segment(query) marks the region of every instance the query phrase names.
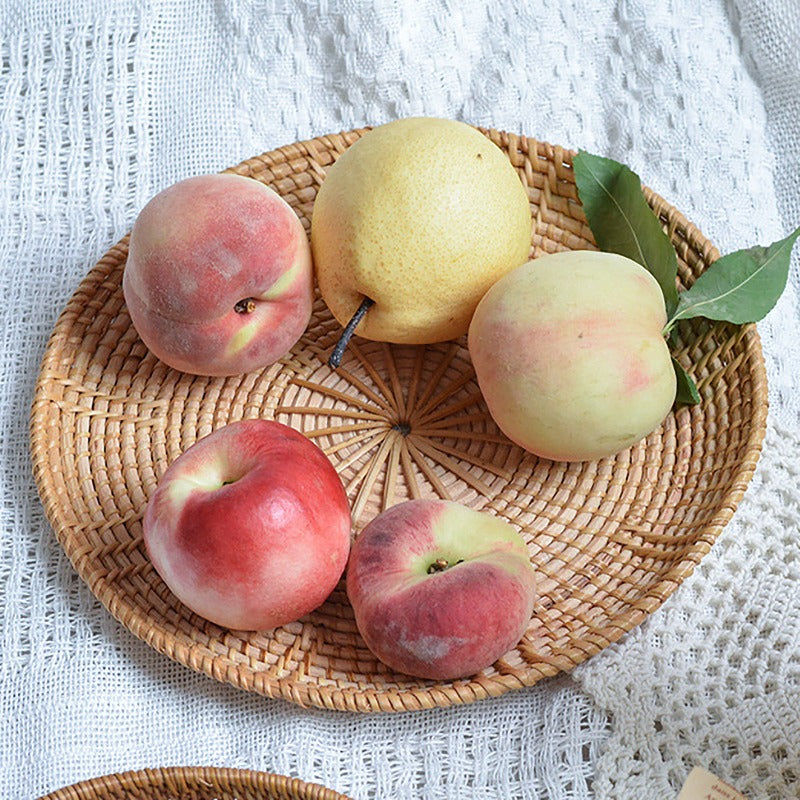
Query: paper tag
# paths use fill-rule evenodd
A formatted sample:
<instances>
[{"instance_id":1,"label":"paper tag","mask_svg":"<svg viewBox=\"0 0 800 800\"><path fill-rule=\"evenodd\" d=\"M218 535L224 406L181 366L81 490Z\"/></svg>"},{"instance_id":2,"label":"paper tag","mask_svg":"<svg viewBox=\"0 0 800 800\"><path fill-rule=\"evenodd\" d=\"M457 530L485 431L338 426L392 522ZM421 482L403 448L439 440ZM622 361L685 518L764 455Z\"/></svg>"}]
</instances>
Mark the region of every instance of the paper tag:
<instances>
[{"instance_id":1,"label":"paper tag","mask_svg":"<svg viewBox=\"0 0 800 800\"><path fill-rule=\"evenodd\" d=\"M679 795L677 800L747 800L746 797L729 784L703 768L695 766L690 773Z\"/></svg>"}]
</instances>

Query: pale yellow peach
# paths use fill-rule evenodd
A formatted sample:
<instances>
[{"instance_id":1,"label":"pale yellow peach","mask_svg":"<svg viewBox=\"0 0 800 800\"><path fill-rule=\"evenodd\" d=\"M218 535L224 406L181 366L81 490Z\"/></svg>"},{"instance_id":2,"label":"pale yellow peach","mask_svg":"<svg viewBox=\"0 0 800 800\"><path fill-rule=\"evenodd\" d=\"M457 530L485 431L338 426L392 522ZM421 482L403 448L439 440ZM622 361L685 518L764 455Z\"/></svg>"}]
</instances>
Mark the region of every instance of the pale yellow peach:
<instances>
[{"instance_id":1,"label":"pale yellow peach","mask_svg":"<svg viewBox=\"0 0 800 800\"><path fill-rule=\"evenodd\" d=\"M500 279L482 298L469 329L469 348L481 389L494 421L511 440L537 455L555 460L574 461L591 460L616 454L650 434L667 416L675 400L676 381L668 346L662 333L667 318L661 289L651 274L638 264L620 255L593 251L569 251L533 259Z\"/></svg>"}]
</instances>

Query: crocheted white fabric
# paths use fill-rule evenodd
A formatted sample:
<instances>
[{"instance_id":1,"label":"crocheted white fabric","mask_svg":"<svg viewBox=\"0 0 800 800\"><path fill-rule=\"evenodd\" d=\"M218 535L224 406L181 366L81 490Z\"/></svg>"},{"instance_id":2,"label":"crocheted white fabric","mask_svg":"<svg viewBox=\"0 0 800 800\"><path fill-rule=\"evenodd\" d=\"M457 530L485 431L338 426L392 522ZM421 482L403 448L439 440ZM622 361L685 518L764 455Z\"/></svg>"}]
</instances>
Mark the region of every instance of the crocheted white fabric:
<instances>
[{"instance_id":1,"label":"crocheted white fabric","mask_svg":"<svg viewBox=\"0 0 800 800\"><path fill-rule=\"evenodd\" d=\"M693 766L702 765L752 798L783 798L794 796L800 776L800 495L800 434L778 425L769 429L760 467L734 519L694 573L666 603L618 646L612 646L573 672L578 682L613 719L612 732L598 764L594 788L598 798L673 797Z\"/></svg>"},{"instance_id":2,"label":"crocheted white fabric","mask_svg":"<svg viewBox=\"0 0 800 800\"><path fill-rule=\"evenodd\" d=\"M29 467L27 417L40 358L57 315L92 263L129 229L138 211L156 191L188 175L220 169L290 141L418 113L453 117L607 155L630 164L649 185L682 210L723 252L780 238L800 221L800 44L796 0L539 0L535 3L369 0L118 0L0 0L0 453L0 608L0 797L33 797L85 778L148 766L205 764L263 769L318 782L359 798L671 798L694 763L705 764L756 798L786 796L798 774L798 489L793 460L800 430L800 274L796 255L790 285L776 308L760 326L770 382L772 425L759 471L735 520L701 567L644 626L570 675L501 698L453 709L399 715L362 716L310 711L238 692L172 663L135 639L109 616L74 573L45 520Z\"/></svg>"}]
</instances>

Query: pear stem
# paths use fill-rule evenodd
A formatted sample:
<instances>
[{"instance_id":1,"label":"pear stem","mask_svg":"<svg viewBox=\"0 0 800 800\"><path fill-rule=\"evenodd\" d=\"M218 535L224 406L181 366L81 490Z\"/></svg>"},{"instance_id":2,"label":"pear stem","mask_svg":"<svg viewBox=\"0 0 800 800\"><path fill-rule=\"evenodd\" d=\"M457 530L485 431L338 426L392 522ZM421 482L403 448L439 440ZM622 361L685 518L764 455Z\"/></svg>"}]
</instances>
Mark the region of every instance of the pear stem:
<instances>
[{"instance_id":1,"label":"pear stem","mask_svg":"<svg viewBox=\"0 0 800 800\"><path fill-rule=\"evenodd\" d=\"M340 364L346 348L355 331L355 329L371 306L374 305L374 301L368 297L365 296L358 308L344 329L327 362L332 369L336 369Z\"/></svg>"}]
</instances>

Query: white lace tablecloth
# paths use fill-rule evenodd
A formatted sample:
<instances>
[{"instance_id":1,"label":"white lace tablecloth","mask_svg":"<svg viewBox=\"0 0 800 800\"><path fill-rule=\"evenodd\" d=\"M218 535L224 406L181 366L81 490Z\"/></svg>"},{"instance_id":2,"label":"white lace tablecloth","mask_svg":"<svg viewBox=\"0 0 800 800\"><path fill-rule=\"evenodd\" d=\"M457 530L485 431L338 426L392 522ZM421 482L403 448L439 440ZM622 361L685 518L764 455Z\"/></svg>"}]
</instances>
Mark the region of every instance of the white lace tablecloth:
<instances>
[{"instance_id":1,"label":"white lace tablecloth","mask_svg":"<svg viewBox=\"0 0 800 800\"><path fill-rule=\"evenodd\" d=\"M417 113L453 117L607 155L630 164L652 188L680 208L723 252L780 238L800 223L800 29L797 0L544 0L529 3L373 0L0 0L0 444L2 451L0 590L0 797L32 798L76 781L112 772L165 765L211 765L262 769L321 783L357 798L603 798L672 800L693 764L705 765L754 799L799 796L800 764L800 311L797 255L788 290L760 329L770 378L770 425L762 461L736 517L697 571L644 625L569 675L491 701L431 712L368 716L304 710L228 688L161 657L114 621L76 576L46 522L29 466L27 418L39 361L57 314L95 260L129 229L139 209L156 191L187 175L217 170L291 141Z\"/></svg>"}]
</instances>

